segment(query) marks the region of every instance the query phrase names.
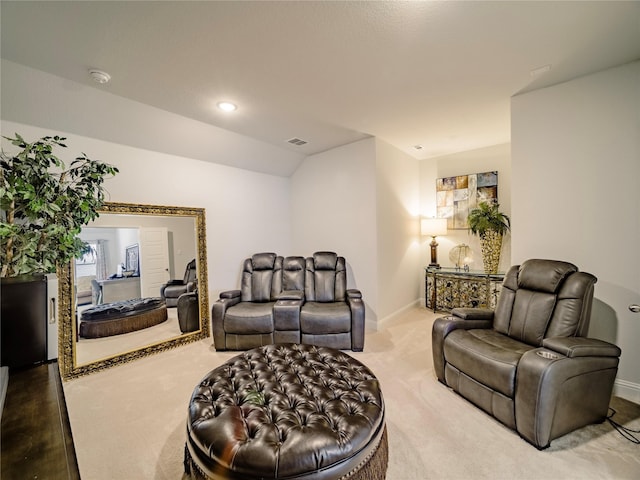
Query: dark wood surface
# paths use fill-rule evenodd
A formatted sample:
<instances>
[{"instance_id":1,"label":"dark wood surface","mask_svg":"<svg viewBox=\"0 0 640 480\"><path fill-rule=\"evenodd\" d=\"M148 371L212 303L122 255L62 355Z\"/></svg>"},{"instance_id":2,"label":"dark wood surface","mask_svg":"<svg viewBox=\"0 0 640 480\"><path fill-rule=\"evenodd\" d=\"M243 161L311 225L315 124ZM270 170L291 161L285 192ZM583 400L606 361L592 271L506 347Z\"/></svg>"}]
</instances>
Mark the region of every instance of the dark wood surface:
<instances>
[{"instance_id":1,"label":"dark wood surface","mask_svg":"<svg viewBox=\"0 0 640 480\"><path fill-rule=\"evenodd\" d=\"M10 371L6 398L2 414L0 447L1 465L0 475L3 480L24 479L55 480L80 479L65 401L58 369L58 364L54 362L37 366L24 370Z\"/></svg>"}]
</instances>

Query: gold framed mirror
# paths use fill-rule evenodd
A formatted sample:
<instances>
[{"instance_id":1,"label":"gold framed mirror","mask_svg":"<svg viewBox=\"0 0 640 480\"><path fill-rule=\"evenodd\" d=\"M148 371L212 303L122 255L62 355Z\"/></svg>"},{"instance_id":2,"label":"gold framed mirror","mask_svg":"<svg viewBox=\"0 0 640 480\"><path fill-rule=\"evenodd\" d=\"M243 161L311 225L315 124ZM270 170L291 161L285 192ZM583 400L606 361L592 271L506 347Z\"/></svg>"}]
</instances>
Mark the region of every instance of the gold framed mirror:
<instances>
[{"instance_id":1,"label":"gold framed mirror","mask_svg":"<svg viewBox=\"0 0 640 480\"><path fill-rule=\"evenodd\" d=\"M59 323L59 365L62 378L66 380L94 372L209 337L209 318L205 212L204 208L195 208L106 202L99 212L100 216L84 228L80 236L91 248L88 254L67 264L58 267ZM198 328L184 333L178 325L177 308L167 308L169 321L136 331L96 338L84 338L79 335L79 326L83 311L89 308L131 298L161 297L159 285L186 276L192 258L195 262L199 321ZM90 289L88 295L79 289Z\"/></svg>"}]
</instances>

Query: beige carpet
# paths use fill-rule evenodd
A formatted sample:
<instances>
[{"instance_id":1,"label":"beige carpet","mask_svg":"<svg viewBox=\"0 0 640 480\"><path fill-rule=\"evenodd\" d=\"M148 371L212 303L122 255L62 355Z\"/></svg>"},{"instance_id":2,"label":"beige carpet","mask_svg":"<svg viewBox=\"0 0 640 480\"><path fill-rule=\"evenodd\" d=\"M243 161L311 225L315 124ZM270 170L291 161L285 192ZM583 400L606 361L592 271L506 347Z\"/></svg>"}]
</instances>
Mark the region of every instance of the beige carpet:
<instances>
[{"instance_id":1,"label":"beige carpet","mask_svg":"<svg viewBox=\"0 0 640 480\"><path fill-rule=\"evenodd\" d=\"M385 399L389 437L389 480L434 479L640 479L640 447L622 438L607 422L587 427L553 441L549 450L539 451L521 439L514 433L436 381L432 368L430 331L435 315L423 308L416 307L386 324L379 332L367 332L365 352L351 354L370 367L380 380ZM81 475L84 480L119 479L181 479L187 405L194 387L206 373L238 353L230 352L216 353L208 339L65 383L64 387ZM618 412L614 418L631 429L640 429L640 406L615 397L612 404Z\"/></svg>"}]
</instances>

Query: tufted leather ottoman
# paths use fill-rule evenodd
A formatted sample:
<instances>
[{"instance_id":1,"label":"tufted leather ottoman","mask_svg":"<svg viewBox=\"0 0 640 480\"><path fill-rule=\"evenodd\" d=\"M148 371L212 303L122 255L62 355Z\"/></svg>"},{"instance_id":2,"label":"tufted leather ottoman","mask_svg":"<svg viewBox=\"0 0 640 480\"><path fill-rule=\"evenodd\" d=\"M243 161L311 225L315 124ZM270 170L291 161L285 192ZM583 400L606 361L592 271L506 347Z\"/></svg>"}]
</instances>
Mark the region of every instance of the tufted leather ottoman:
<instances>
[{"instance_id":1,"label":"tufted leather ottoman","mask_svg":"<svg viewBox=\"0 0 640 480\"><path fill-rule=\"evenodd\" d=\"M296 344L272 344L248 351L236 356L207 374L193 392L189 406L185 455L185 470L192 478L249 480L256 479L385 479L388 456L383 397L376 378L368 368L347 354L330 348Z\"/></svg>"},{"instance_id":2,"label":"tufted leather ottoman","mask_svg":"<svg viewBox=\"0 0 640 480\"><path fill-rule=\"evenodd\" d=\"M98 338L128 333L154 326L167 320L168 316L165 303L159 298L139 298L98 305L82 312L79 325L79 336L83 338Z\"/></svg>"}]
</instances>

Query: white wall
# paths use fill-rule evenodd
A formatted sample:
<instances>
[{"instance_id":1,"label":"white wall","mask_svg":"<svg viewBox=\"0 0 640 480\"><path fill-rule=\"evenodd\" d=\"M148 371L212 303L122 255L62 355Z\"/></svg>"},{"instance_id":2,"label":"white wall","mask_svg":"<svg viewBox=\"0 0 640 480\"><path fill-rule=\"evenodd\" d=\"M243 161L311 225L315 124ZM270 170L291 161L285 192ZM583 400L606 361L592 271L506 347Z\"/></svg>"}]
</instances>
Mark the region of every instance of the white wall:
<instances>
[{"instance_id":1,"label":"white wall","mask_svg":"<svg viewBox=\"0 0 640 480\"><path fill-rule=\"evenodd\" d=\"M120 169L120 174L105 182L109 201L206 208L208 268L210 302L216 301L220 290L238 288L239 284L242 260L257 251L291 252L291 231L289 217L290 200L288 179L234 168L182 157L145 150L58 131L53 128L40 128L2 120L1 127L3 135L19 132L26 140L34 140L43 136L56 134L66 136L68 148L59 156L67 162L83 151L91 158L113 164ZM4 143L4 148L9 152L12 147Z\"/></svg>"},{"instance_id":2,"label":"white wall","mask_svg":"<svg viewBox=\"0 0 640 480\"><path fill-rule=\"evenodd\" d=\"M420 198L421 212L423 216L432 217L436 216L436 179L446 177L492 171L498 171L498 199L501 211L507 214L511 219L511 144L502 144L420 161ZM463 243L470 246L472 250L474 262L470 265L471 269L482 270L483 266L479 238L470 234L469 230L448 230L447 236L437 237L438 247L438 263L445 267L451 267L456 265L448 259L450 250L457 245ZM511 235L507 234L503 239L503 245L499 267L499 271L506 271L512 263L511 258ZM421 265L426 266L430 261L430 237L423 237L421 243ZM421 299L424 303L424 271L422 270Z\"/></svg>"},{"instance_id":3,"label":"white wall","mask_svg":"<svg viewBox=\"0 0 640 480\"><path fill-rule=\"evenodd\" d=\"M293 248L281 254L309 256L319 250L333 251L346 258L348 269L348 287L361 289L366 308L366 322L376 322L378 305L376 248L377 244L376 219L375 139L366 139L307 157L291 178L291 226L293 234Z\"/></svg>"},{"instance_id":4,"label":"white wall","mask_svg":"<svg viewBox=\"0 0 640 480\"><path fill-rule=\"evenodd\" d=\"M348 287L361 289L366 307L367 328L376 328L381 322L415 303L419 298L418 271L420 267L420 253L417 233L419 210L419 162L392 146L380 140L371 138L333 149L307 158L292 177L292 229L295 254L309 255L318 250L333 250L346 257L349 269Z\"/></svg>"},{"instance_id":5,"label":"white wall","mask_svg":"<svg viewBox=\"0 0 640 480\"><path fill-rule=\"evenodd\" d=\"M376 139L376 181L377 251L375 256L378 266L377 270L378 294L377 316L379 321L383 321L418 301L420 294L420 286L419 277L421 270L419 234L419 218L420 214L419 199L420 182L419 177L419 161L383 141Z\"/></svg>"},{"instance_id":6,"label":"white wall","mask_svg":"<svg viewBox=\"0 0 640 480\"><path fill-rule=\"evenodd\" d=\"M640 403L640 351L637 347L640 336L640 315L631 313L627 307L632 303L640 304L640 197L638 185L640 178L640 62L635 62L551 87L514 97L512 101L512 259L515 264L527 258L555 258L569 261L598 277L590 335L616 343L623 351L616 384L617 393Z\"/></svg>"}]
</instances>

